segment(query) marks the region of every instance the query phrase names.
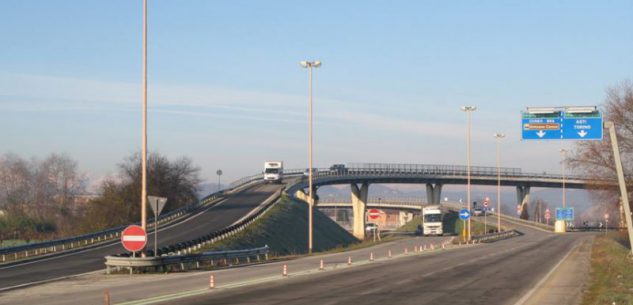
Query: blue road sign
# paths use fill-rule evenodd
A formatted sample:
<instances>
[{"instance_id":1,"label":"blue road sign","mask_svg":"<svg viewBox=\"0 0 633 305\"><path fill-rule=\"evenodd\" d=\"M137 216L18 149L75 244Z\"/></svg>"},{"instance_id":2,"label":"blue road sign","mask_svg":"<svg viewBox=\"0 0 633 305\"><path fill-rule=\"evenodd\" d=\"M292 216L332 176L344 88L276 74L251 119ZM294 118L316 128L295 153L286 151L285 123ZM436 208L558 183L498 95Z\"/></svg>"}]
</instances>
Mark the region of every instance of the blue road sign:
<instances>
[{"instance_id":1,"label":"blue road sign","mask_svg":"<svg viewBox=\"0 0 633 305\"><path fill-rule=\"evenodd\" d=\"M468 209L464 208L459 211L459 215L460 219L464 220L468 220L471 216L471 212Z\"/></svg>"},{"instance_id":2,"label":"blue road sign","mask_svg":"<svg viewBox=\"0 0 633 305\"><path fill-rule=\"evenodd\" d=\"M556 220L573 221L574 219L574 209L572 208L556 208Z\"/></svg>"},{"instance_id":3,"label":"blue road sign","mask_svg":"<svg viewBox=\"0 0 633 305\"><path fill-rule=\"evenodd\" d=\"M591 113L568 113L561 111L557 111L553 113L539 114L522 113L522 139L527 140L602 140L603 136L603 121L602 114L598 111Z\"/></svg>"}]
</instances>

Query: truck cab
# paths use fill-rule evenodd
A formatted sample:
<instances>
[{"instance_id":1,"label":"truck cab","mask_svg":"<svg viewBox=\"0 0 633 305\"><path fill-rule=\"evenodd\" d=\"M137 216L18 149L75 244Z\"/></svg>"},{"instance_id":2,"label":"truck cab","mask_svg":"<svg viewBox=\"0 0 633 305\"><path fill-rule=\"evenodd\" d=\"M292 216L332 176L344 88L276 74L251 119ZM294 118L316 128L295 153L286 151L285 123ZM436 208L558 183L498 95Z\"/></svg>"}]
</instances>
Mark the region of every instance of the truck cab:
<instances>
[{"instance_id":1,"label":"truck cab","mask_svg":"<svg viewBox=\"0 0 633 305\"><path fill-rule=\"evenodd\" d=\"M283 161L266 161L264 165L264 181L267 183L274 183L281 184L283 177Z\"/></svg>"},{"instance_id":2,"label":"truck cab","mask_svg":"<svg viewBox=\"0 0 633 305\"><path fill-rule=\"evenodd\" d=\"M422 208L422 213L423 222L422 227L422 232L423 236L436 235L440 236L443 235L443 223L442 221L443 217L441 207L438 205L435 205Z\"/></svg>"}]
</instances>

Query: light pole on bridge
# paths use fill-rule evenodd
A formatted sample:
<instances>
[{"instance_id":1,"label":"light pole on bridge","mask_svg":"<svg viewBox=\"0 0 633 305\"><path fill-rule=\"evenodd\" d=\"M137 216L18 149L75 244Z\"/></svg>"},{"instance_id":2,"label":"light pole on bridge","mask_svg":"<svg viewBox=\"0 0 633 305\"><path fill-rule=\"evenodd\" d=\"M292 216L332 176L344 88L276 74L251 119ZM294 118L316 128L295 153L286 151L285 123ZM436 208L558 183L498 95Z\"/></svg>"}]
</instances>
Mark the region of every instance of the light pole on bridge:
<instances>
[{"instance_id":1,"label":"light pole on bridge","mask_svg":"<svg viewBox=\"0 0 633 305\"><path fill-rule=\"evenodd\" d=\"M478 108L475 106L462 106L461 109L462 111L466 112L467 116L467 199L468 203L467 204L468 210L472 212L471 205L471 179L470 175L471 169L470 151L471 129L471 113L475 111ZM466 238L469 242L471 239L471 222L470 217L467 221L467 233Z\"/></svg>"},{"instance_id":2,"label":"light pole on bridge","mask_svg":"<svg viewBox=\"0 0 633 305\"><path fill-rule=\"evenodd\" d=\"M317 68L321 66L321 61L300 61L301 67L308 68L309 72L309 146L309 179L309 193L308 197L309 215L309 226L308 249L308 253L312 253L313 243L313 236L312 232L313 222L313 193L312 180L313 176L312 155L312 144L313 140L312 131L312 117L313 119L312 110L312 72L313 68Z\"/></svg>"},{"instance_id":3,"label":"light pole on bridge","mask_svg":"<svg viewBox=\"0 0 633 305\"><path fill-rule=\"evenodd\" d=\"M501 228L500 214L501 212L501 202L500 189L501 185L500 180L500 145L501 139L505 138L505 134L501 133L495 133L494 136L496 139L496 148L497 154L496 152L497 166L497 176L498 180L497 191L497 232L500 232Z\"/></svg>"}]
</instances>

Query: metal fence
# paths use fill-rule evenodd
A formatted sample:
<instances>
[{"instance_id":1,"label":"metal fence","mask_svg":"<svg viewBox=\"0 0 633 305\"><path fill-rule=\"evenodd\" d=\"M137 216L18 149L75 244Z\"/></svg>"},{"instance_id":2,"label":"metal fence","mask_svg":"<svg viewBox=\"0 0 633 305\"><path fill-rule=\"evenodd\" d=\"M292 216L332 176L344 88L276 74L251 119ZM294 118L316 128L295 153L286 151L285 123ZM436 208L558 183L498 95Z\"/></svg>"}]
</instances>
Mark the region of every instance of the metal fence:
<instances>
[{"instance_id":1,"label":"metal fence","mask_svg":"<svg viewBox=\"0 0 633 305\"><path fill-rule=\"evenodd\" d=\"M106 273L110 275L112 267L118 270L126 268L133 272L133 269L140 269L153 268L156 270L165 270L168 266L177 265L183 271L189 266L195 264L196 268L200 268L200 265L205 263L212 266L216 264L222 263L226 265L240 262L240 259L245 259L246 263L250 263L252 257L259 262L262 258L267 261L270 248L267 246L252 249L232 250L206 252L194 254L176 255L152 257L138 257L134 258L118 256L105 256Z\"/></svg>"}]
</instances>

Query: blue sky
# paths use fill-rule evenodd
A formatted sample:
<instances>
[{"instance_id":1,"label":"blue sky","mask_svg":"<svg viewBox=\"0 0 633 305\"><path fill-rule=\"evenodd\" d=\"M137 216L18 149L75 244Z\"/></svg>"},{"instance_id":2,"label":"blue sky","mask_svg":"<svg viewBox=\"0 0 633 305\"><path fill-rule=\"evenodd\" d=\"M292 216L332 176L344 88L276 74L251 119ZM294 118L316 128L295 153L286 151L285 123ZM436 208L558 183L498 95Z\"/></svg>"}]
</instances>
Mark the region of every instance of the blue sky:
<instances>
[{"instance_id":1,"label":"blue sky","mask_svg":"<svg viewBox=\"0 0 633 305\"><path fill-rule=\"evenodd\" d=\"M171 156L190 156L202 169L202 177L215 182L215 169L222 168L228 181L259 172L265 159L285 160L287 168L307 168L307 71L299 66L300 59L320 59L324 65L315 72L315 164L320 167L347 162L375 162L465 164L465 117L460 105L478 105L473 117L473 165L495 166L494 132L507 133L502 147L503 165L534 171L559 172L559 148L572 146L572 142L520 142L519 112L528 106L601 104L607 87L633 77L633 3L629 1L180 1L149 0L149 148ZM25 157L42 157L51 152L65 152L77 160L81 168L94 180L116 172L116 164L124 157L140 149L141 123L141 1L16 1L0 1L0 127L1 153L12 152Z\"/></svg>"}]
</instances>

